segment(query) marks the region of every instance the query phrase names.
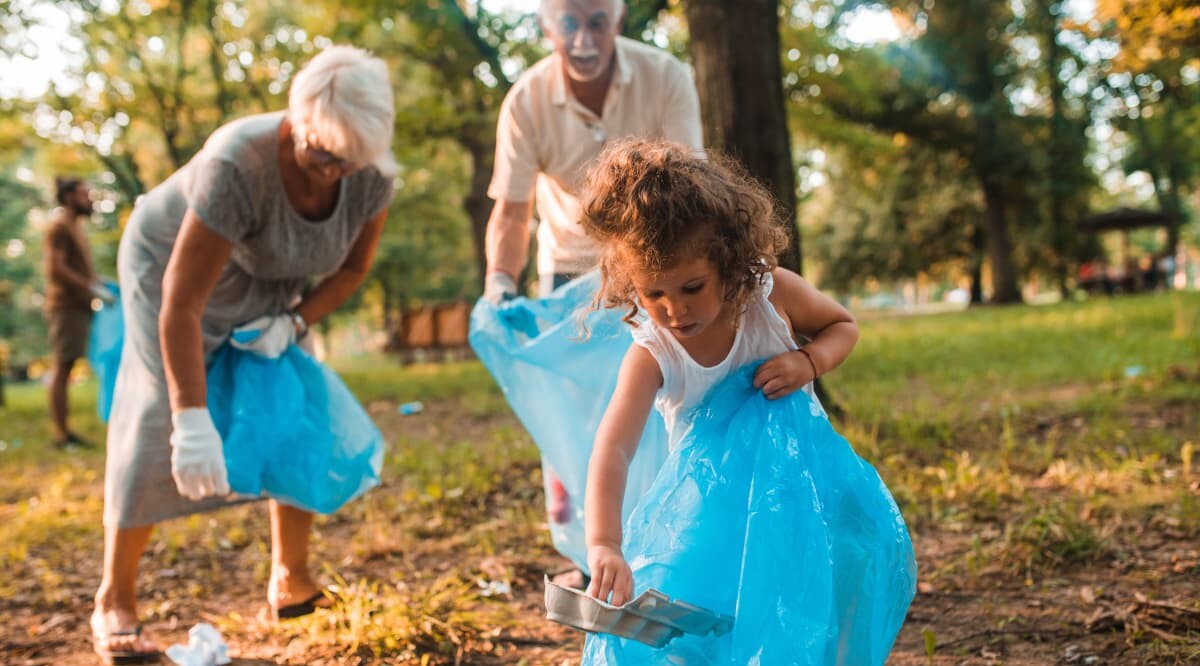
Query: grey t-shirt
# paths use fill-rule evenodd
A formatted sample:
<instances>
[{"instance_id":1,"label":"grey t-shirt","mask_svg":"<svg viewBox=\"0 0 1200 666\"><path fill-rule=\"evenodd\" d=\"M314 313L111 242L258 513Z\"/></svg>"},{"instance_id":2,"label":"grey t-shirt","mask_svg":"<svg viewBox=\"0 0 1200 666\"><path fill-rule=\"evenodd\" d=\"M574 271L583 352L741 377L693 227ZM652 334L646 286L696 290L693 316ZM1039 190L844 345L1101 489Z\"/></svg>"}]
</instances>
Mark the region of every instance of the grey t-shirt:
<instances>
[{"instance_id":1,"label":"grey t-shirt","mask_svg":"<svg viewBox=\"0 0 1200 666\"><path fill-rule=\"evenodd\" d=\"M224 341L235 326L265 314L278 314L294 304L308 280L338 269L367 222L387 206L392 195L392 182L370 167L342 179L337 206L327 219L313 222L297 214L286 198L278 168L278 130L282 112L239 119L217 130L193 159L137 203L121 241L118 263L126 335L108 430L104 522L108 526L135 527L223 506L235 500L220 496L195 502L179 496L172 481L170 455L171 412L160 349L158 325L164 272L187 208L194 209L204 224L233 243L233 250L208 300L201 324L206 355Z\"/></svg>"},{"instance_id":2,"label":"grey t-shirt","mask_svg":"<svg viewBox=\"0 0 1200 666\"><path fill-rule=\"evenodd\" d=\"M278 128L284 112L250 116L229 123L212 134L201 150L182 168L138 202L126 232L145 266L146 278L159 280L170 256L186 209L193 209L206 226L233 243L233 252L210 298L203 321L206 352L217 346L233 327L261 315L281 312L292 305L308 279L333 272L342 264L364 225L388 205L393 194L392 181L369 166L342 179L336 209L324 220L309 220L297 213L286 198L278 163Z\"/></svg>"}]
</instances>

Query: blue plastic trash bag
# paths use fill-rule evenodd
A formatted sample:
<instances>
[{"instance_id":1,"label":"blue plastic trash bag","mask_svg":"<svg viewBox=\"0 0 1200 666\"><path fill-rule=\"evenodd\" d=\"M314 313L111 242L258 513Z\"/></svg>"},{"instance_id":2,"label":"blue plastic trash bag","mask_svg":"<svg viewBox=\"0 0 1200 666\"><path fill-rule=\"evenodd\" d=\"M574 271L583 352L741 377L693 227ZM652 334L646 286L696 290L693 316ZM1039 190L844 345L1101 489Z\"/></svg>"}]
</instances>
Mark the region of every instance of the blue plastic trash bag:
<instances>
[{"instance_id":1,"label":"blue plastic trash bag","mask_svg":"<svg viewBox=\"0 0 1200 666\"><path fill-rule=\"evenodd\" d=\"M673 664L738 666L833 665L871 666L884 664L915 591L916 569L911 541L896 504L874 469L855 454L808 395L800 391L771 402L752 386L754 365L745 367L714 388L692 415L693 427L665 463L658 478L626 522L624 552L633 571L635 596L651 586L676 599L735 617L732 632L719 637L686 635L659 649L607 634L589 634L582 663L593 666Z\"/></svg>"},{"instance_id":2,"label":"blue plastic trash bag","mask_svg":"<svg viewBox=\"0 0 1200 666\"><path fill-rule=\"evenodd\" d=\"M481 299L472 311L469 338L471 346L497 382L510 405L542 453L543 464L557 474L570 497L570 516L566 523L551 522L551 533L556 549L587 572L583 517L583 502L588 462L597 428L615 388L619 367L632 341L628 325L622 321L622 310L589 311L600 281L596 270L562 286L546 299L517 298L497 305ZM630 469L624 505L626 516L653 481L667 453L667 435L660 415L652 414ZM578 316L584 312L588 336L585 340ZM547 473L547 497L552 496Z\"/></svg>"},{"instance_id":3,"label":"blue plastic trash bag","mask_svg":"<svg viewBox=\"0 0 1200 666\"><path fill-rule=\"evenodd\" d=\"M106 423L111 409L114 389L121 356L124 333L124 328L119 287L115 282L106 282L105 286L112 292L117 300L111 304L105 303L93 316L89 338L87 358L90 366L98 381L97 400L97 407L100 419Z\"/></svg>"},{"instance_id":4,"label":"blue plastic trash bag","mask_svg":"<svg viewBox=\"0 0 1200 666\"><path fill-rule=\"evenodd\" d=\"M277 359L269 359L225 345L212 354L207 375L209 412L223 440L229 484L234 493L256 496L264 495L316 513L329 514L378 484L384 449L384 438L352 393L332 371L293 344Z\"/></svg>"}]
</instances>

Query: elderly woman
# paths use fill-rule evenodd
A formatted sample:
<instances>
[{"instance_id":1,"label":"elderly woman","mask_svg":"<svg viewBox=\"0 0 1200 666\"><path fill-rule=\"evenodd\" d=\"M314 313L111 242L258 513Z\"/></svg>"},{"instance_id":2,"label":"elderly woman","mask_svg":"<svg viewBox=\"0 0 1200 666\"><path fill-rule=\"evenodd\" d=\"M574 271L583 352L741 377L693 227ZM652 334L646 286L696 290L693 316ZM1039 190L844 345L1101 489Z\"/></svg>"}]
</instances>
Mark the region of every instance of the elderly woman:
<instances>
[{"instance_id":1,"label":"elderly woman","mask_svg":"<svg viewBox=\"0 0 1200 666\"><path fill-rule=\"evenodd\" d=\"M241 118L216 130L193 159L137 203L121 241L118 262L126 335L108 431L104 521L106 529L104 567L91 622L96 652L109 663L138 663L157 660L159 650L142 635L136 609L136 567L156 522L231 505L221 440L206 405L205 359L238 327L252 321L261 333L253 342L234 345L274 357L342 303L360 286L371 264L391 197L396 166L390 150L394 113L387 66L355 47L333 46L322 52L297 74L291 86L287 111ZM313 514L272 500L269 504L272 557L267 599L277 618L309 613L323 597L306 564ZM320 276L319 282L305 292L307 280Z\"/></svg>"}]
</instances>

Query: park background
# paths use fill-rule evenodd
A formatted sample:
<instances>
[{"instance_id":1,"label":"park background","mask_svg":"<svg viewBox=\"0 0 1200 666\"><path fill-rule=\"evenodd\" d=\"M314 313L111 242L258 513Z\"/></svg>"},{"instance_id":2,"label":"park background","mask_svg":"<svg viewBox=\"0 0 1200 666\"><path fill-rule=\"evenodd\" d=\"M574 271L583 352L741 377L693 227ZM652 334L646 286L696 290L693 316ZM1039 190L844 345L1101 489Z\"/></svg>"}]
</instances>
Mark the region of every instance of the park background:
<instances>
[{"instance_id":1,"label":"park background","mask_svg":"<svg viewBox=\"0 0 1200 666\"><path fill-rule=\"evenodd\" d=\"M668 49L695 67L709 144L740 156L794 212L796 242L784 261L850 306L862 320L863 338L852 358L825 383L841 413L836 424L891 486L913 533L922 581L892 664L1190 664L1200 660L1200 478L1192 462L1200 434L1200 77L1200 8L1184 0L671 0L629 0L625 35ZM0 662L24 664L91 664L87 618L100 567L103 452L54 450L39 379L48 351L41 315L40 235L60 172L89 177L98 202L88 230L99 271L113 276L117 241L135 199L189 160L214 128L241 115L284 108L289 77L318 49L335 42L367 47L391 65L397 110L394 150L402 168L377 260L361 293L317 330L327 361L341 372L390 440L383 487L321 523L314 553L342 602L335 610L277 627L263 618L268 539L262 511L244 508L172 522L160 529L143 566L143 616L164 646L202 619L219 625L243 663L558 664L578 658L579 636L540 620L541 572L557 565L544 525L537 453L483 369L457 349L405 350L406 314L478 297L496 113L506 91L545 52L529 0L344 2L0 0L0 528ZM73 390L75 423L95 442L104 438L94 410L95 383L83 367ZM398 406L415 401L425 410L404 416Z\"/></svg>"}]
</instances>

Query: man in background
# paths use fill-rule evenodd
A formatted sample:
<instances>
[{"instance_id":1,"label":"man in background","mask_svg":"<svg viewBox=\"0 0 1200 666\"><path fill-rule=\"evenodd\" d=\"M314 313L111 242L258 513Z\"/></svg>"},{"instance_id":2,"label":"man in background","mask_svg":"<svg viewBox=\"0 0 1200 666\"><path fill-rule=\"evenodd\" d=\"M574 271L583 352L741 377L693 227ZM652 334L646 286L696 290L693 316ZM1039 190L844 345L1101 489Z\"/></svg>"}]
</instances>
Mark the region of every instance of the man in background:
<instances>
[{"instance_id":1,"label":"man in background","mask_svg":"<svg viewBox=\"0 0 1200 666\"><path fill-rule=\"evenodd\" d=\"M99 281L94 270L83 224L93 212L90 189L85 181L73 177L58 177L56 181L56 198L59 206L52 211L44 236L44 260L46 279L45 315L47 320L52 357L51 376L48 391L50 413L55 434L54 444L61 448L91 446L68 428L68 382L74 363L85 354L92 316L92 300L97 297L111 302L114 297Z\"/></svg>"}]
</instances>

